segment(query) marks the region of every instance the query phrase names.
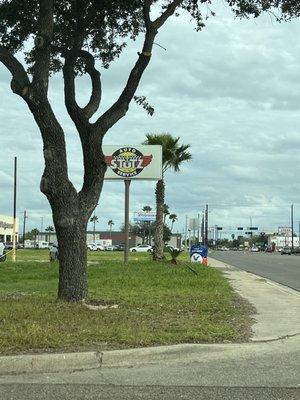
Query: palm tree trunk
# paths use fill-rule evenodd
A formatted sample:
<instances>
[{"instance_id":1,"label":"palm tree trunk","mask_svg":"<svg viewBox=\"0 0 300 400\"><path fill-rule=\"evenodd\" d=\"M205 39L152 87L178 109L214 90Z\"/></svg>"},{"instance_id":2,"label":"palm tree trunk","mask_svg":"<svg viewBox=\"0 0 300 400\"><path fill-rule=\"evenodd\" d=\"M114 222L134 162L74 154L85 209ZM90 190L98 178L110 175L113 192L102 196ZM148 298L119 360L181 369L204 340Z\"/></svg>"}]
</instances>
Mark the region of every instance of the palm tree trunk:
<instances>
[{"instance_id":1,"label":"palm tree trunk","mask_svg":"<svg viewBox=\"0 0 300 400\"><path fill-rule=\"evenodd\" d=\"M159 261L164 259L164 243L163 239L164 219L164 207L165 189L165 185L163 180L159 180L156 185L156 223L154 237L154 245L153 260Z\"/></svg>"}]
</instances>

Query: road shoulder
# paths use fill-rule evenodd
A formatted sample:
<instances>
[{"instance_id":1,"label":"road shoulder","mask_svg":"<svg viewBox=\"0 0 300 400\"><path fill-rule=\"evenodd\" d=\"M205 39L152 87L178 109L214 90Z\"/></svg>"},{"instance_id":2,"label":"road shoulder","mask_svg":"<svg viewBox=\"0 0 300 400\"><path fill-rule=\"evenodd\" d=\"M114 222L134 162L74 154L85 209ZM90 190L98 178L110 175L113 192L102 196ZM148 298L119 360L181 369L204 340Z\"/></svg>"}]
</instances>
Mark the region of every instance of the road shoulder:
<instances>
[{"instance_id":1,"label":"road shoulder","mask_svg":"<svg viewBox=\"0 0 300 400\"><path fill-rule=\"evenodd\" d=\"M257 309L257 314L254 316L255 322L253 326L253 332L252 341L270 341L297 335L300 334L300 293L297 291L254 274L241 270L226 263L209 257L209 263L211 267L221 270L230 281L233 287L237 292L241 296L250 302Z\"/></svg>"}]
</instances>

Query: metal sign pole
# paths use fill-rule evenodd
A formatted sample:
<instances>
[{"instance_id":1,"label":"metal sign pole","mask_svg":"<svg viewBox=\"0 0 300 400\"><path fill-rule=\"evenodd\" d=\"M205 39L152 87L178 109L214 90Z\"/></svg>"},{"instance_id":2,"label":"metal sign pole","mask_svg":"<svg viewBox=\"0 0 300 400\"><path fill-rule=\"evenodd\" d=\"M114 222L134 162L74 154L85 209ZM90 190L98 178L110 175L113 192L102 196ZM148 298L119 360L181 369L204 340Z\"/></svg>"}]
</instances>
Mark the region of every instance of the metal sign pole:
<instances>
[{"instance_id":1,"label":"metal sign pole","mask_svg":"<svg viewBox=\"0 0 300 400\"><path fill-rule=\"evenodd\" d=\"M14 157L14 185L13 204L13 248L12 259L14 263L16 260L16 201L17 181L17 157Z\"/></svg>"},{"instance_id":2,"label":"metal sign pole","mask_svg":"<svg viewBox=\"0 0 300 400\"><path fill-rule=\"evenodd\" d=\"M131 181L129 178L129 180L125 179L127 180L124 180L125 188L125 243L124 260L124 264L128 264L129 248L129 189Z\"/></svg>"}]
</instances>

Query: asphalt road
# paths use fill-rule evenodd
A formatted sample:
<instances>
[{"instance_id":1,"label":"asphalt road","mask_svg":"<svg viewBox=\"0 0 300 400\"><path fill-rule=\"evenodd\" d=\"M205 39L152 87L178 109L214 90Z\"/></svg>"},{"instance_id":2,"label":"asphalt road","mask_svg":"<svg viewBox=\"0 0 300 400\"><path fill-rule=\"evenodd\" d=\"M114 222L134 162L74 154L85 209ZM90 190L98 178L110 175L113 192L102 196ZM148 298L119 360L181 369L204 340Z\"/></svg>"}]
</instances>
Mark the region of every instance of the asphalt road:
<instances>
[{"instance_id":1,"label":"asphalt road","mask_svg":"<svg viewBox=\"0 0 300 400\"><path fill-rule=\"evenodd\" d=\"M280 255L280 253L257 253L237 251L212 251L211 256L216 259L224 262L236 267L269 279L294 289L300 291L300 256L290 255Z\"/></svg>"},{"instance_id":2,"label":"asphalt road","mask_svg":"<svg viewBox=\"0 0 300 400\"><path fill-rule=\"evenodd\" d=\"M1 385L1 400L11 400L22 399L38 400L42 399L47 400L55 400L59 399L72 400L137 400L174 400L178 399L187 400L268 400L295 400L299 399L299 390L286 388L223 388L217 387L205 388L201 387L159 386L125 386L103 385L82 385L78 384L72 385L32 385Z\"/></svg>"}]
</instances>

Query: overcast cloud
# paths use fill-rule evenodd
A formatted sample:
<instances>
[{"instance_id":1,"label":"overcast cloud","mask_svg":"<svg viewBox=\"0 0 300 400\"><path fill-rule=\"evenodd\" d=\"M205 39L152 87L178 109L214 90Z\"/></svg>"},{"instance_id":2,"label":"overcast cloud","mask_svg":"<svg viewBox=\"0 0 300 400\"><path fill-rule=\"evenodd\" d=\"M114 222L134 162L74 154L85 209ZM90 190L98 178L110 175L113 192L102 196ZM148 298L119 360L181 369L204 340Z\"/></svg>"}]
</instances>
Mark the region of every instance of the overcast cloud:
<instances>
[{"instance_id":1,"label":"overcast cloud","mask_svg":"<svg viewBox=\"0 0 300 400\"><path fill-rule=\"evenodd\" d=\"M205 29L199 33L195 32L193 24L183 16L170 20L155 41L168 50L155 46L151 62L136 94L147 96L149 103L155 107L155 114L150 118L138 105L132 104L127 115L107 133L104 144L140 144L148 132L169 132L191 146L193 160L183 166L180 174L168 173L166 177L167 190L166 201L179 218L173 230L183 231L186 215L192 217L200 213L207 202L210 206L210 225L217 224L226 227L249 226L250 216L254 225L264 229L272 229L280 225L289 224L289 204L295 203L295 221L300 220L299 181L300 138L299 134L300 116L300 28L299 21L278 24L268 16L255 20L237 20L224 8L220 8L217 16L210 19ZM0 171L0 214L12 214L12 192L13 156L18 155L18 216L26 209L29 213L28 228L40 227L43 216L45 226L52 224L50 208L46 199L39 191L39 182L43 170L42 143L39 132L31 115L20 98L10 92L10 74L0 64L0 112L1 148ZM82 159L79 142L73 124L64 110L62 77L56 74L51 81L50 98L54 109L66 132L70 177L79 190L82 181ZM139 41L129 46L108 71L102 71L103 96L102 111L111 104L121 91L139 49ZM114 219L116 229L123 223L123 183L106 182L96 212L100 220L98 227L107 230L107 220ZM155 183L133 182L131 190L131 212L137 211L144 205L155 206L154 193ZM89 98L89 79L79 78L77 83L79 103Z\"/></svg>"}]
</instances>

